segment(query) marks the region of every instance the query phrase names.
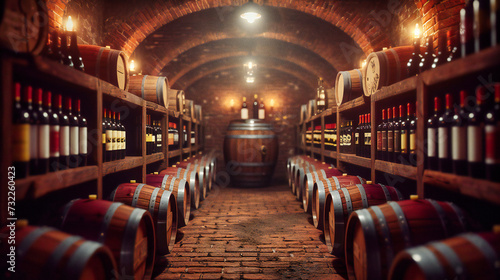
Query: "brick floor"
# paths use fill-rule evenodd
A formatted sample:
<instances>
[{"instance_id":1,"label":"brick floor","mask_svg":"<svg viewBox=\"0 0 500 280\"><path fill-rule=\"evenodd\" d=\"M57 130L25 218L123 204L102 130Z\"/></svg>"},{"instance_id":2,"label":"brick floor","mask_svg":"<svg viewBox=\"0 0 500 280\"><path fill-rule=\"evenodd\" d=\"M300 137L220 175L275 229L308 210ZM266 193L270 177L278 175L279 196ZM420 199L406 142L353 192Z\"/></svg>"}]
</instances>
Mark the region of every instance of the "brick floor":
<instances>
[{"instance_id":1,"label":"brick floor","mask_svg":"<svg viewBox=\"0 0 500 280\"><path fill-rule=\"evenodd\" d=\"M287 186L277 185L266 188L250 189L214 187L199 209L192 212L194 216L187 226L179 230L177 243L172 253L163 257L158 257L154 273L155 279L345 279L345 268L342 261L329 254L325 244L320 241L321 232L312 226L310 215L306 214Z\"/></svg>"}]
</instances>

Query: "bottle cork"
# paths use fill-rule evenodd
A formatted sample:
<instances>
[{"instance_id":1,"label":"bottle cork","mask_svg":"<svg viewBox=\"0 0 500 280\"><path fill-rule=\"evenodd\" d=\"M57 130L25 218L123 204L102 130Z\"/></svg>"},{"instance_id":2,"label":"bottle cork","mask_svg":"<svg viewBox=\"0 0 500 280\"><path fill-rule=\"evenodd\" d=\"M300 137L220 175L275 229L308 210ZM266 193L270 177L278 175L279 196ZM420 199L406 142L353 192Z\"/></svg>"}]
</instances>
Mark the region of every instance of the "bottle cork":
<instances>
[{"instance_id":1,"label":"bottle cork","mask_svg":"<svg viewBox=\"0 0 500 280\"><path fill-rule=\"evenodd\" d=\"M410 199L413 200L418 200L419 198L419 196L417 195L410 195Z\"/></svg>"},{"instance_id":2,"label":"bottle cork","mask_svg":"<svg viewBox=\"0 0 500 280\"><path fill-rule=\"evenodd\" d=\"M160 174L157 172L152 173L155 175L156 175Z\"/></svg>"},{"instance_id":3,"label":"bottle cork","mask_svg":"<svg viewBox=\"0 0 500 280\"><path fill-rule=\"evenodd\" d=\"M136 183L136 180L130 180L130 183Z\"/></svg>"},{"instance_id":4,"label":"bottle cork","mask_svg":"<svg viewBox=\"0 0 500 280\"><path fill-rule=\"evenodd\" d=\"M329 166L328 169L333 169L333 167L331 166Z\"/></svg>"},{"instance_id":5,"label":"bottle cork","mask_svg":"<svg viewBox=\"0 0 500 280\"><path fill-rule=\"evenodd\" d=\"M493 232L496 234L500 234L500 224L496 224L498 225L494 225L493 228Z\"/></svg>"},{"instance_id":6,"label":"bottle cork","mask_svg":"<svg viewBox=\"0 0 500 280\"><path fill-rule=\"evenodd\" d=\"M20 229L25 227L29 225L29 221L26 219L20 219L16 221L16 229Z\"/></svg>"},{"instance_id":7,"label":"bottle cork","mask_svg":"<svg viewBox=\"0 0 500 280\"><path fill-rule=\"evenodd\" d=\"M89 197L89 200L96 200L97 199L97 195L96 194L93 194L89 195L88 199Z\"/></svg>"},{"instance_id":8,"label":"bottle cork","mask_svg":"<svg viewBox=\"0 0 500 280\"><path fill-rule=\"evenodd\" d=\"M371 181L366 181L366 184L370 185L374 183Z\"/></svg>"},{"instance_id":9,"label":"bottle cork","mask_svg":"<svg viewBox=\"0 0 500 280\"><path fill-rule=\"evenodd\" d=\"M174 168L178 166L176 165L172 165L173 168L174 166Z\"/></svg>"},{"instance_id":10,"label":"bottle cork","mask_svg":"<svg viewBox=\"0 0 500 280\"><path fill-rule=\"evenodd\" d=\"M347 176L348 174L347 173L343 173L342 176Z\"/></svg>"},{"instance_id":11,"label":"bottle cork","mask_svg":"<svg viewBox=\"0 0 500 280\"><path fill-rule=\"evenodd\" d=\"M323 161L322 164L326 164L327 163Z\"/></svg>"}]
</instances>

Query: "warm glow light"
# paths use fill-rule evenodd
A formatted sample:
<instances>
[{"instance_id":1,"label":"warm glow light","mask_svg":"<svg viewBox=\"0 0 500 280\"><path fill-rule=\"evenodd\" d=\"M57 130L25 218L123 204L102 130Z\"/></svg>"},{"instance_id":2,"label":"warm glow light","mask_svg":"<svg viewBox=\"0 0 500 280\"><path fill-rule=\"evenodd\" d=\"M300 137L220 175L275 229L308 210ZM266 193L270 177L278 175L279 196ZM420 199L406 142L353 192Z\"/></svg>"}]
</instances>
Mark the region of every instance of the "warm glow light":
<instances>
[{"instance_id":1,"label":"warm glow light","mask_svg":"<svg viewBox=\"0 0 500 280\"><path fill-rule=\"evenodd\" d=\"M246 82L249 83L254 83L255 81L255 77L254 77L248 76L250 77L246 77Z\"/></svg>"},{"instance_id":2,"label":"warm glow light","mask_svg":"<svg viewBox=\"0 0 500 280\"><path fill-rule=\"evenodd\" d=\"M414 37L416 38L420 38L420 33L419 24L417 23L415 27L414 33Z\"/></svg>"},{"instance_id":3,"label":"warm glow light","mask_svg":"<svg viewBox=\"0 0 500 280\"><path fill-rule=\"evenodd\" d=\"M248 68L251 69L253 68L253 63L250 61L248 64Z\"/></svg>"},{"instance_id":4,"label":"warm glow light","mask_svg":"<svg viewBox=\"0 0 500 280\"><path fill-rule=\"evenodd\" d=\"M274 107L274 99L271 99L270 104L271 107Z\"/></svg>"},{"instance_id":5,"label":"warm glow light","mask_svg":"<svg viewBox=\"0 0 500 280\"><path fill-rule=\"evenodd\" d=\"M71 16L68 16L68 18L66 24L66 31L73 31L74 25L73 20L72 22Z\"/></svg>"},{"instance_id":6,"label":"warm glow light","mask_svg":"<svg viewBox=\"0 0 500 280\"><path fill-rule=\"evenodd\" d=\"M241 15L240 17L246 20L247 20L248 23L252 23L256 21L256 20L261 18L261 15L259 13L253 12L246 12L242 14Z\"/></svg>"},{"instance_id":7,"label":"warm glow light","mask_svg":"<svg viewBox=\"0 0 500 280\"><path fill-rule=\"evenodd\" d=\"M230 103L230 107L234 107L235 103L234 99L231 99Z\"/></svg>"},{"instance_id":8,"label":"warm glow light","mask_svg":"<svg viewBox=\"0 0 500 280\"><path fill-rule=\"evenodd\" d=\"M361 68L364 68L365 67L367 62L366 63L366 59L364 60L363 60L361 64Z\"/></svg>"},{"instance_id":9,"label":"warm glow light","mask_svg":"<svg viewBox=\"0 0 500 280\"><path fill-rule=\"evenodd\" d=\"M130 62L130 68L129 66L130 70L131 71L135 71L135 62L136 61L132 60Z\"/></svg>"}]
</instances>

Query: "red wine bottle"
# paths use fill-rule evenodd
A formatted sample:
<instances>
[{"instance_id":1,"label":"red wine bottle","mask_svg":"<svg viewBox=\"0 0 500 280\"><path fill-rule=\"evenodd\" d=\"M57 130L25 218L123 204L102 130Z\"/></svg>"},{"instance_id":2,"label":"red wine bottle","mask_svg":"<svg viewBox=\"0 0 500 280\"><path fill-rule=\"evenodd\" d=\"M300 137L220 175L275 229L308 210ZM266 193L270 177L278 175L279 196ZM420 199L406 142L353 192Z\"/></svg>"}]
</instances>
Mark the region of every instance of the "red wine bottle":
<instances>
[{"instance_id":1,"label":"red wine bottle","mask_svg":"<svg viewBox=\"0 0 500 280\"><path fill-rule=\"evenodd\" d=\"M108 109L108 114L106 122L107 123L106 134L106 161L109 162L114 160L113 147L113 131L114 129L112 121L112 113L110 109Z\"/></svg>"},{"instance_id":2,"label":"red wine bottle","mask_svg":"<svg viewBox=\"0 0 500 280\"><path fill-rule=\"evenodd\" d=\"M466 124L467 120L467 114L465 110L465 100L467 96L466 91L462 90L460 93L460 108L458 108L453 116L453 121L451 130L452 152L452 161L453 173L460 175L467 174L467 128Z\"/></svg>"},{"instance_id":3,"label":"red wine bottle","mask_svg":"<svg viewBox=\"0 0 500 280\"><path fill-rule=\"evenodd\" d=\"M60 122L60 147L59 168L60 170L69 169L70 147L70 121L68 116L63 112L62 101L62 96L58 95L57 99L59 120Z\"/></svg>"},{"instance_id":4,"label":"red wine bottle","mask_svg":"<svg viewBox=\"0 0 500 280\"><path fill-rule=\"evenodd\" d=\"M448 29L447 34L447 47L448 53L447 62L450 62L455 60L461 57L461 50L460 46L462 46L456 41L458 41L457 37L452 37L452 31Z\"/></svg>"},{"instance_id":5,"label":"red wine bottle","mask_svg":"<svg viewBox=\"0 0 500 280\"><path fill-rule=\"evenodd\" d=\"M252 106L253 104L252 110L253 108L253 119L258 119L258 115L259 105L258 101L257 97L258 98L257 94L254 95L254 100Z\"/></svg>"},{"instance_id":6,"label":"red wine bottle","mask_svg":"<svg viewBox=\"0 0 500 280\"><path fill-rule=\"evenodd\" d=\"M65 32L62 32L60 36L61 38L61 48L60 46L62 60L63 64L72 68L74 68L74 63L73 65L72 57L70 53L68 48L67 35Z\"/></svg>"},{"instance_id":7,"label":"red wine bottle","mask_svg":"<svg viewBox=\"0 0 500 280\"><path fill-rule=\"evenodd\" d=\"M118 141L119 128L117 124L116 117L116 112L113 112L112 115L111 119L112 125L112 156L113 160L119 160Z\"/></svg>"},{"instance_id":8,"label":"red wine bottle","mask_svg":"<svg viewBox=\"0 0 500 280\"><path fill-rule=\"evenodd\" d=\"M452 172L451 147L451 137L450 139L451 132L451 128L453 117L452 99L450 94L446 94L445 99L445 112L439 117L438 134L438 150L439 170L442 172Z\"/></svg>"},{"instance_id":9,"label":"red wine bottle","mask_svg":"<svg viewBox=\"0 0 500 280\"><path fill-rule=\"evenodd\" d=\"M62 64L63 64L63 61L59 44L59 35L57 30L53 30L51 33L50 39L51 41L50 50L48 53L49 60L50 59L56 61Z\"/></svg>"},{"instance_id":10,"label":"red wine bottle","mask_svg":"<svg viewBox=\"0 0 500 280\"><path fill-rule=\"evenodd\" d=\"M72 112L72 99L67 97L66 102L66 113L69 119L70 129L70 148L69 167L74 168L78 167L79 163L79 143L80 139L79 134L79 125L77 116Z\"/></svg>"},{"instance_id":11,"label":"red wine bottle","mask_svg":"<svg viewBox=\"0 0 500 280\"><path fill-rule=\"evenodd\" d=\"M356 156L360 156L362 147L361 148L360 141L360 131L363 125L362 115L359 115L359 117L358 126L356 127L354 135L355 143Z\"/></svg>"},{"instance_id":12,"label":"red wine bottle","mask_svg":"<svg viewBox=\"0 0 500 280\"><path fill-rule=\"evenodd\" d=\"M336 139L338 139L337 134L337 125L335 122L333 125L333 133L332 131L333 137L333 151L337 151L337 144L338 140Z\"/></svg>"},{"instance_id":13,"label":"red wine bottle","mask_svg":"<svg viewBox=\"0 0 500 280\"><path fill-rule=\"evenodd\" d=\"M399 118L400 119L396 120L396 111L394 106L393 110L394 109L393 115L394 113L394 151L393 162L398 163L400 162L401 150L401 132L402 114L403 106L399 104Z\"/></svg>"},{"instance_id":14,"label":"red wine bottle","mask_svg":"<svg viewBox=\"0 0 500 280\"><path fill-rule=\"evenodd\" d=\"M365 145L366 149L365 156L369 158L371 157L371 137L372 139L371 130L371 114L367 114L367 119L365 131L364 135Z\"/></svg>"},{"instance_id":15,"label":"red wine bottle","mask_svg":"<svg viewBox=\"0 0 500 280\"><path fill-rule=\"evenodd\" d=\"M468 172L469 176L477 178L485 178L484 148L484 131L482 122L484 121L483 99L485 95L485 88L481 86L476 89L476 107L468 114L467 127L467 144L468 148L467 150Z\"/></svg>"},{"instance_id":16,"label":"red wine bottle","mask_svg":"<svg viewBox=\"0 0 500 280\"><path fill-rule=\"evenodd\" d=\"M385 154L386 150L384 150L383 143L383 134L387 135L386 134L386 130L384 129L385 123L385 109L382 109L382 119L380 124L378 125L377 130L377 159L380 160L385 160ZM384 132L385 130L385 134Z\"/></svg>"},{"instance_id":17,"label":"red wine bottle","mask_svg":"<svg viewBox=\"0 0 500 280\"><path fill-rule=\"evenodd\" d=\"M118 113L118 122L120 129L121 133L120 134L120 143L121 149L120 147L121 153L121 154L120 158L123 159L126 157L126 131L125 127L121 121L121 115L122 114Z\"/></svg>"},{"instance_id":18,"label":"red wine bottle","mask_svg":"<svg viewBox=\"0 0 500 280\"><path fill-rule=\"evenodd\" d=\"M188 135L186 130L186 126L184 124L183 129L183 146L184 148L188 146Z\"/></svg>"},{"instance_id":19,"label":"red wine bottle","mask_svg":"<svg viewBox=\"0 0 500 280\"><path fill-rule=\"evenodd\" d=\"M37 111L38 119L37 123L38 131L37 130L38 146L37 148L38 152L38 170L36 170L35 174L44 174L49 172L50 143L50 118L48 113L45 109L43 105L43 90L39 87L36 92L37 98L37 107L35 110Z\"/></svg>"},{"instance_id":20,"label":"red wine bottle","mask_svg":"<svg viewBox=\"0 0 500 280\"><path fill-rule=\"evenodd\" d=\"M411 116L410 103L408 103L407 106L407 115L406 119L402 121L401 126L401 155L400 159L402 164L409 165L409 135L409 131L411 119L410 114Z\"/></svg>"},{"instance_id":21,"label":"red wine bottle","mask_svg":"<svg viewBox=\"0 0 500 280\"><path fill-rule=\"evenodd\" d=\"M392 117L396 115L394 114L393 116L393 111L395 114L395 106L392 111L391 108L387 108L388 113L387 130L387 151L386 160L389 161L393 161L394 153L394 122L395 118Z\"/></svg>"},{"instance_id":22,"label":"red wine bottle","mask_svg":"<svg viewBox=\"0 0 500 280\"><path fill-rule=\"evenodd\" d=\"M486 136L485 140L485 150L486 178L489 180L500 182L500 147L498 146L500 142L500 84L494 84L495 91L493 108L485 113L485 132Z\"/></svg>"},{"instance_id":23,"label":"red wine bottle","mask_svg":"<svg viewBox=\"0 0 500 280\"><path fill-rule=\"evenodd\" d=\"M37 174L38 168L38 124L37 126L38 118L38 113L33 110L32 101L33 91L32 87L28 85L22 88L23 92L23 103L24 109L28 112L30 119L30 130L29 134L30 138L29 144L30 142L30 166L29 170L31 175L33 174Z\"/></svg>"},{"instance_id":24,"label":"red wine bottle","mask_svg":"<svg viewBox=\"0 0 500 280\"><path fill-rule=\"evenodd\" d=\"M69 51L75 69L84 72L84 64L81 56L79 50L77 43L77 36L76 32L71 32L70 41L70 47Z\"/></svg>"},{"instance_id":25,"label":"red wine bottle","mask_svg":"<svg viewBox=\"0 0 500 280\"><path fill-rule=\"evenodd\" d=\"M439 137L438 135L439 119L440 109L439 98L435 96L434 101L434 114L428 119L427 124L427 169L435 170L439 170L438 157L438 141Z\"/></svg>"},{"instance_id":26,"label":"red wine bottle","mask_svg":"<svg viewBox=\"0 0 500 280\"><path fill-rule=\"evenodd\" d=\"M490 15L491 11L490 6L490 0L473 0L474 20L473 26L474 40L474 49L476 53L491 46L491 28Z\"/></svg>"},{"instance_id":27,"label":"red wine bottle","mask_svg":"<svg viewBox=\"0 0 500 280\"><path fill-rule=\"evenodd\" d=\"M162 132L161 121L157 121L157 126L156 143L156 151L158 152L162 152L163 146L163 137ZM194 131L191 132L194 133Z\"/></svg>"},{"instance_id":28,"label":"red wine bottle","mask_svg":"<svg viewBox=\"0 0 500 280\"><path fill-rule=\"evenodd\" d=\"M465 8L460 11L460 31L461 51L462 57L466 57L468 55L474 52L474 34L473 30L474 18L473 1L469 0L466 5Z\"/></svg>"},{"instance_id":29,"label":"red wine bottle","mask_svg":"<svg viewBox=\"0 0 500 280\"><path fill-rule=\"evenodd\" d=\"M14 95L13 122L12 133L13 137L12 148L12 156L15 175L16 178L24 178L29 175L30 159L30 114L21 104L21 83L15 83L14 88Z\"/></svg>"},{"instance_id":30,"label":"red wine bottle","mask_svg":"<svg viewBox=\"0 0 500 280\"><path fill-rule=\"evenodd\" d=\"M415 37L413 43L413 45L414 49L411 57L407 64L407 71L408 77L416 76L419 72L419 64L421 60L420 49L420 37Z\"/></svg>"},{"instance_id":31,"label":"red wine bottle","mask_svg":"<svg viewBox=\"0 0 500 280\"><path fill-rule=\"evenodd\" d=\"M436 57L435 57L433 62L431 68L436 68L436 67L444 64L447 63L447 62L449 55L447 51L447 35L443 32L445 31L441 31L439 34L438 39L438 49Z\"/></svg>"},{"instance_id":32,"label":"red wine bottle","mask_svg":"<svg viewBox=\"0 0 500 280\"><path fill-rule=\"evenodd\" d=\"M77 101L77 115L79 130L79 157L78 166L87 166L88 149L87 144L88 146L87 139L87 122L86 118L81 115L81 102L79 98Z\"/></svg>"},{"instance_id":33,"label":"red wine bottle","mask_svg":"<svg viewBox=\"0 0 500 280\"><path fill-rule=\"evenodd\" d=\"M490 15L491 29L491 45L494 46L500 44L500 1L498 0L491 0L490 3L490 7L491 11Z\"/></svg>"},{"instance_id":34,"label":"red wine bottle","mask_svg":"<svg viewBox=\"0 0 500 280\"><path fill-rule=\"evenodd\" d=\"M103 113L102 124L102 162L106 162L107 161L106 152L106 138L107 140L106 132L108 128L107 119L107 109L105 108L103 108Z\"/></svg>"},{"instance_id":35,"label":"red wine bottle","mask_svg":"<svg viewBox=\"0 0 500 280\"><path fill-rule=\"evenodd\" d=\"M433 63L436 56L434 55L433 50L433 41L431 36L429 36L428 38L427 36L426 46L426 50L420 61L419 66L419 72L421 73L427 70L431 69Z\"/></svg>"},{"instance_id":36,"label":"red wine bottle","mask_svg":"<svg viewBox=\"0 0 500 280\"><path fill-rule=\"evenodd\" d=\"M416 139L417 121L416 110L413 110L413 115L410 120L409 133L409 161L411 165L415 166L417 165L416 144ZM415 108L417 107L416 105Z\"/></svg>"},{"instance_id":37,"label":"red wine bottle","mask_svg":"<svg viewBox=\"0 0 500 280\"><path fill-rule=\"evenodd\" d=\"M174 137L174 147L175 149L179 149L180 148L179 139L179 130L177 129L177 125L174 121L173 125Z\"/></svg>"},{"instance_id":38,"label":"red wine bottle","mask_svg":"<svg viewBox=\"0 0 500 280\"><path fill-rule=\"evenodd\" d=\"M46 111L48 112L50 123L50 138L49 143L50 141L49 171L53 172L58 170L60 153L60 131L59 116L56 112L52 110L52 95L51 91L47 91L45 95L45 100L44 102Z\"/></svg>"}]
</instances>

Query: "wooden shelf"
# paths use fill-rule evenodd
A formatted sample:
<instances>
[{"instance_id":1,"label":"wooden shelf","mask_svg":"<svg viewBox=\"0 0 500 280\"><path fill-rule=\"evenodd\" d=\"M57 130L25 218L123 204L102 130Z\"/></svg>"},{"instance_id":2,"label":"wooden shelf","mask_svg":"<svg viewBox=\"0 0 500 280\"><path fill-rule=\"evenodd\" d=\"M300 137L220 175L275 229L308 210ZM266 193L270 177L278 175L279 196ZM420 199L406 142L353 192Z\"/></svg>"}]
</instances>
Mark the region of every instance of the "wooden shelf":
<instances>
[{"instance_id":1,"label":"wooden shelf","mask_svg":"<svg viewBox=\"0 0 500 280\"><path fill-rule=\"evenodd\" d=\"M304 151L311 152L312 148L313 147L307 146L303 148L306 150Z\"/></svg>"},{"instance_id":2,"label":"wooden shelf","mask_svg":"<svg viewBox=\"0 0 500 280\"><path fill-rule=\"evenodd\" d=\"M384 161L380 160L376 160L375 163L375 170L381 171L390 174L411 179L416 181L417 175L417 168L414 166L400 164L392 162Z\"/></svg>"},{"instance_id":3,"label":"wooden shelf","mask_svg":"<svg viewBox=\"0 0 500 280\"><path fill-rule=\"evenodd\" d=\"M320 154L321 154L321 148L313 147L311 148L313 153Z\"/></svg>"},{"instance_id":4,"label":"wooden shelf","mask_svg":"<svg viewBox=\"0 0 500 280\"><path fill-rule=\"evenodd\" d=\"M103 163L103 176L106 175L113 173L119 172L125 170L131 169L137 167L142 166L144 161L142 157L143 156L131 156L124 159L108 162Z\"/></svg>"},{"instance_id":5,"label":"wooden shelf","mask_svg":"<svg viewBox=\"0 0 500 280\"><path fill-rule=\"evenodd\" d=\"M466 76L474 75L497 67L500 65L500 46L496 46L468 56L464 58L442 65L436 68L425 72L420 75L425 85L430 86L452 81L450 80L457 80Z\"/></svg>"},{"instance_id":6,"label":"wooden shelf","mask_svg":"<svg viewBox=\"0 0 500 280\"><path fill-rule=\"evenodd\" d=\"M176 157L181 155L181 150L179 149L175 149L177 150L169 151L168 154L168 158L171 158Z\"/></svg>"},{"instance_id":7,"label":"wooden shelf","mask_svg":"<svg viewBox=\"0 0 500 280\"><path fill-rule=\"evenodd\" d=\"M339 160L347 163L356 165L361 166L367 168L371 168L371 159L369 158L361 157L357 156L354 154L348 154L340 153L339 156Z\"/></svg>"},{"instance_id":8,"label":"wooden shelf","mask_svg":"<svg viewBox=\"0 0 500 280\"><path fill-rule=\"evenodd\" d=\"M168 108L167 110L164 106L154 103L155 102L146 101L146 108L149 110L165 114L168 114Z\"/></svg>"},{"instance_id":9,"label":"wooden shelf","mask_svg":"<svg viewBox=\"0 0 500 280\"><path fill-rule=\"evenodd\" d=\"M176 118L179 118L180 116L180 112L176 111L168 110L168 116Z\"/></svg>"},{"instance_id":10,"label":"wooden shelf","mask_svg":"<svg viewBox=\"0 0 500 280\"><path fill-rule=\"evenodd\" d=\"M188 148L183 148L182 151L183 154L190 153L191 152L191 148L187 147Z\"/></svg>"},{"instance_id":11,"label":"wooden shelf","mask_svg":"<svg viewBox=\"0 0 500 280\"><path fill-rule=\"evenodd\" d=\"M338 107L338 111L341 112L355 108L365 105L366 102L365 101L366 97L365 96L361 96L359 97L354 99L343 104L342 104Z\"/></svg>"},{"instance_id":12,"label":"wooden shelf","mask_svg":"<svg viewBox=\"0 0 500 280\"><path fill-rule=\"evenodd\" d=\"M465 176L461 176L454 174L430 170L425 170L423 178L424 183L434 186L443 188L451 191L458 192L462 194L497 204L500 204L500 183Z\"/></svg>"},{"instance_id":13,"label":"wooden shelf","mask_svg":"<svg viewBox=\"0 0 500 280\"><path fill-rule=\"evenodd\" d=\"M78 184L97 179L98 175L98 166L85 166L87 167L82 167L54 172L41 175L31 176L27 178L16 180L16 198L19 200L27 198L34 199L41 197L44 195L54 191L62 189Z\"/></svg>"},{"instance_id":14,"label":"wooden shelf","mask_svg":"<svg viewBox=\"0 0 500 280\"><path fill-rule=\"evenodd\" d=\"M328 157L336 159L337 157L337 151L335 151L325 150L323 154L324 154L325 157Z\"/></svg>"},{"instance_id":15,"label":"wooden shelf","mask_svg":"<svg viewBox=\"0 0 500 280\"><path fill-rule=\"evenodd\" d=\"M182 120L185 121L190 122L191 120L191 118L187 115L182 114L181 117Z\"/></svg>"},{"instance_id":16,"label":"wooden shelf","mask_svg":"<svg viewBox=\"0 0 500 280\"><path fill-rule=\"evenodd\" d=\"M164 159L164 154L160 152L161 153L156 153L149 155L146 156L146 164L148 164L160 161Z\"/></svg>"},{"instance_id":17,"label":"wooden shelf","mask_svg":"<svg viewBox=\"0 0 500 280\"><path fill-rule=\"evenodd\" d=\"M375 92L375 94L371 96L371 102L376 102L410 92L416 92L417 83L418 77L414 76L386 87L383 87L379 90Z\"/></svg>"},{"instance_id":18,"label":"wooden shelf","mask_svg":"<svg viewBox=\"0 0 500 280\"><path fill-rule=\"evenodd\" d=\"M121 100L137 106L144 106L144 105L146 101L139 97L126 91L120 89L113 85L109 83L104 81L100 81L101 87L103 94L103 95L107 95Z\"/></svg>"}]
</instances>

